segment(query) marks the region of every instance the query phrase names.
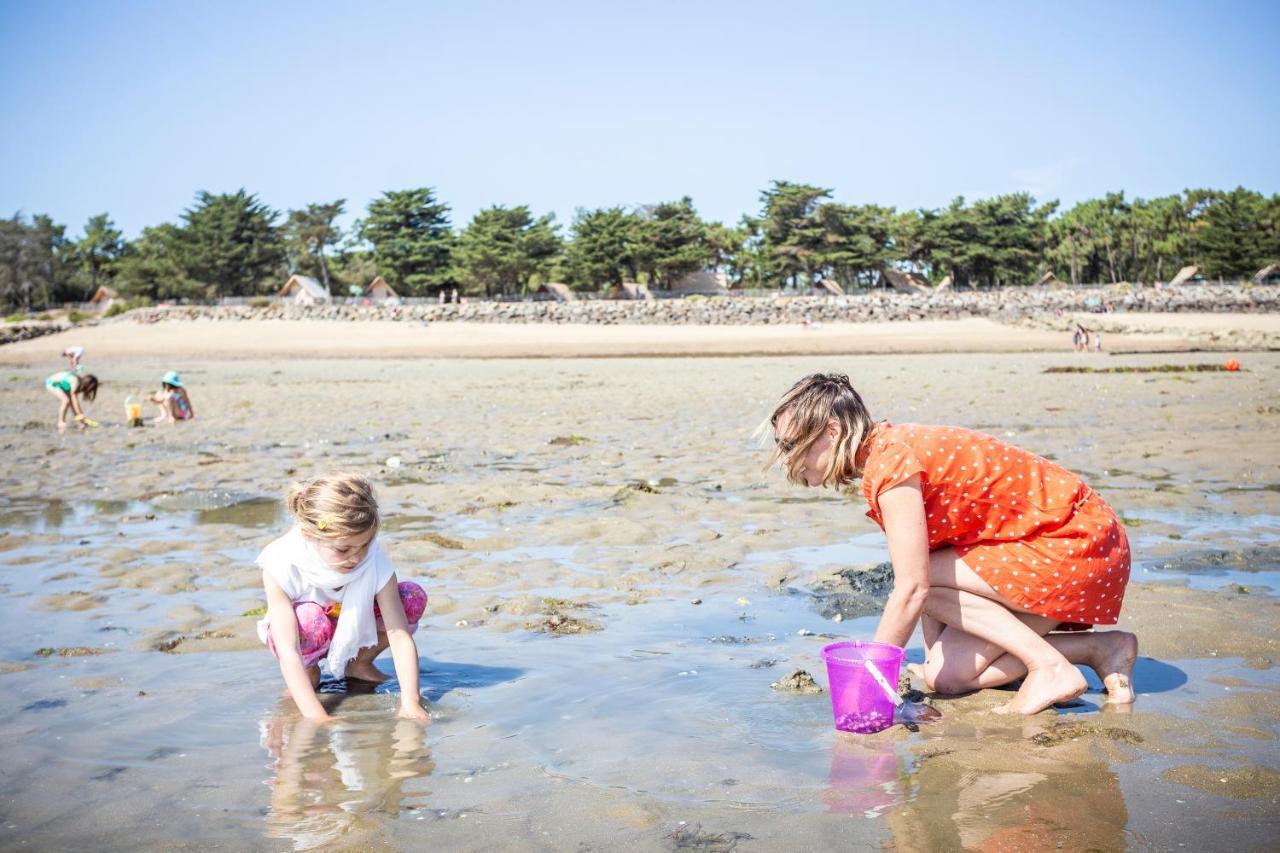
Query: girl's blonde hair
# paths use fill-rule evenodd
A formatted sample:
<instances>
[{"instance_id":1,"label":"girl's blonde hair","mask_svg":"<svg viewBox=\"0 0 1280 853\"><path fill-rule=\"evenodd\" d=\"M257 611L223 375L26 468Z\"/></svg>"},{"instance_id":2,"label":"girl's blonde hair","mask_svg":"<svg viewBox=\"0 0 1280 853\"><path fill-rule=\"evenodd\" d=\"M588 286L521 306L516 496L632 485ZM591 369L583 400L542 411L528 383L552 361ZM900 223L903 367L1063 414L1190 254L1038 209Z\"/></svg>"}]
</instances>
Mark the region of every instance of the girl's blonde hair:
<instances>
[{"instance_id":1,"label":"girl's blonde hair","mask_svg":"<svg viewBox=\"0 0 1280 853\"><path fill-rule=\"evenodd\" d=\"M319 539L339 539L363 533L378 527L380 522L376 497L369 481L359 473L337 472L302 482L291 483L287 497L287 509L297 520L306 535Z\"/></svg>"},{"instance_id":2,"label":"girl's blonde hair","mask_svg":"<svg viewBox=\"0 0 1280 853\"><path fill-rule=\"evenodd\" d=\"M836 420L838 430L827 467L823 474L821 486L841 488L862 475L858 462L859 450L874 425L865 405L845 374L819 374L806 376L794 384L779 401L768 421L774 433L775 443L768 465L782 464L791 483L807 485L799 475L808 451L827 428L829 421ZM777 434L778 423L784 414L788 416L788 427L786 436Z\"/></svg>"}]
</instances>

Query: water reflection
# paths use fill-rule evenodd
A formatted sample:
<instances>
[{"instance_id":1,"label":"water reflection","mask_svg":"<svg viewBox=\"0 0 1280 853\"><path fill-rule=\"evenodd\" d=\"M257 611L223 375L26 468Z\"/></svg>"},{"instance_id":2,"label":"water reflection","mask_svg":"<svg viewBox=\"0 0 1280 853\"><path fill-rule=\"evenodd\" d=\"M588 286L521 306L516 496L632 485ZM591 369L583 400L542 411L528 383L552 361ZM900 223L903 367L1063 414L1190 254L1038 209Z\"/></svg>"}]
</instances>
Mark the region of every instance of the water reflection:
<instances>
[{"instance_id":1,"label":"water reflection","mask_svg":"<svg viewBox=\"0 0 1280 853\"><path fill-rule=\"evenodd\" d=\"M902 762L897 753L892 737L854 736L837 734L835 738L827 787L823 792L822 798L829 811L875 817L887 806L902 803L904 796Z\"/></svg>"},{"instance_id":2,"label":"water reflection","mask_svg":"<svg viewBox=\"0 0 1280 853\"><path fill-rule=\"evenodd\" d=\"M300 716L286 698L276 712L261 720L261 744L271 758L267 783L271 789L270 809L266 819L268 837L290 839L295 850L311 850L340 842L345 847L377 846L381 835L381 816L397 817L403 809L412 809L428 792L404 791L407 781L430 775L436 766L425 743L426 734L422 724L387 716L385 709L368 715L349 713L340 724L322 726Z\"/></svg>"},{"instance_id":3,"label":"water reflection","mask_svg":"<svg viewBox=\"0 0 1280 853\"><path fill-rule=\"evenodd\" d=\"M1045 747L1025 737L1011 739L1009 729L978 730L964 747L920 751L916 771L909 776L910 800L886 815L897 849L959 850L1124 850L1129 845L1125 830L1129 817L1119 779L1087 744L1075 743Z\"/></svg>"}]
</instances>

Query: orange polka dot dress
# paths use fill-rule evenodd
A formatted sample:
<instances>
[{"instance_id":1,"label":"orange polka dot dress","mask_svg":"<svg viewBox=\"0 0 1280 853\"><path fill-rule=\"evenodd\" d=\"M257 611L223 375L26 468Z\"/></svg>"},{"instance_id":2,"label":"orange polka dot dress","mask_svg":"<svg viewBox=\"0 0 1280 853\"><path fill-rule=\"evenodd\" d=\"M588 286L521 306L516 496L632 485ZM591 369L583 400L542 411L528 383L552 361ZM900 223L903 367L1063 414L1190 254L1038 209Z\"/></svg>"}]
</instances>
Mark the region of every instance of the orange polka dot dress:
<instances>
[{"instance_id":1,"label":"orange polka dot dress","mask_svg":"<svg viewBox=\"0 0 1280 853\"><path fill-rule=\"evenodd\" d=\"M1050 461L988 435L961 427L877 423L869 438L861 485L869 507L867 515L883 528L878 499L884 491L919 474L924 502L930 551L950 545L970 568L1008 601L1029 612L1059 620L1068 629L1116 623L1130 573L1130 550L1125 531L1112 509L1077 476Z\"/></svg>"}]
</instances>

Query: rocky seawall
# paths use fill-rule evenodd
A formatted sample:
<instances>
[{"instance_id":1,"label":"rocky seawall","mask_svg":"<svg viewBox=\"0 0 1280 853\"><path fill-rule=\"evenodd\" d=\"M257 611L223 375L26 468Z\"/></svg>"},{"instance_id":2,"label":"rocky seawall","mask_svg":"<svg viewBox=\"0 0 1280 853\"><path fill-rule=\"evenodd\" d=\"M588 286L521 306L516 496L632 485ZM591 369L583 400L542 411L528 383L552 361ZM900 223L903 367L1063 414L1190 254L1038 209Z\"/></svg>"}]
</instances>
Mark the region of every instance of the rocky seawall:
<instances>
[{"instance_id":1,"label":"rocky seawall","mask_svg":"<svg viewBox=\"0 0 1280 853\"><path fill-rule=\"evenodd\" d=\"M224 321L276 319L355 321L425 321L430 322L694 325L758 325L827 322L865 322L982 317L1005 322L1047 319L1070 313L1180 312L1263 313L1280 311L1280 288L1196 285L1164 288L1010 289L999 291L923 293L868 293L835 297L807 296L748 297L740 296L699 296L638 301L610 300L503 302L476 301L459 304L333 304L299 305L276 303L263 306L178 306L137 309L120 316L115 321L215 320Z\"/></svg>"}]
</instances>

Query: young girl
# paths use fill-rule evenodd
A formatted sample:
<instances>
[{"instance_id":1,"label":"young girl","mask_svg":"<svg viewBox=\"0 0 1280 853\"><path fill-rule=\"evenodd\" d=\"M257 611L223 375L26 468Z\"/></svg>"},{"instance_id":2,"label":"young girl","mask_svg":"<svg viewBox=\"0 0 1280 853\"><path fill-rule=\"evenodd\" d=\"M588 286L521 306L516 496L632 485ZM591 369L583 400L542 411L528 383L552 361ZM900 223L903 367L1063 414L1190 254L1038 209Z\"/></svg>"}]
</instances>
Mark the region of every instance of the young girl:
<instances>
[{"instance_id":1,"label":"young girl","mask_svg":"<svg viewBox=\"0 0 1280 853\"><path fill-rule=\"evenodd\" d=\"M81 396L91 402L95 400L99 382L93 374L78 375L71 371L60 371L48 377L45 383L46 389L60 400L57 427L61 431L67 427L66 415L69 409L74 412L74 419L80 427L97 426L95 422L85 416L80 401Z\"/></svg>"},{"instance_id":2,"label":"young girl","mask_svg":"<svg viewBox=\"0 0 1280 853\"><path fill-rule=\"evenodd\" d=\"M874 640L904 647L920 620L927 654L921 674L931 691L957 693L1002 685L1023 678L1019 691L997 712L1031 714L1084 693L1087 683L1073 664L1087 664L1101 677L1112 703L1132 703L1131 674L1137 651L1137 638L1126 632L1069 633L1116 622L1129 575L1130 554L1125 532L1111 508L1079 478L1054 463L983 434L959 427L874 423L846 375L817 373L800 380L784 395L770 418L776 444L772 461L783 464L792 483L841 488L860 478L870 517L886 532L895 580Z\"/></svg>"},{"instance_id":3,"label":"young girl","mask_svg":"<svg viewBox=\"0 0 1280 853\"><path fill-rule=\"evenodd\" d=\"M156 419L157 423L173 423L194 418L194 412L188 393L176 371L168 371L162 378L162 388L149 399L160 407L160 413Z\"/></svg>"},{"instance_id":4,"label":"young girl","mask_svg":"<svg viewBox=\"0 0 1280 853\"><path fill-rule=\"evenodd\" d=\"M394 568L376 539L379 528L378 508L371 484L361 475L337 473L290 486L287 502L296 524L288 533L268 545L258 557L267 597L267 616L258 625L259 636L276 656L288 690L304 717L324 721L332 719L314 692L320 681L319 661L323 660L332 675L379 683L387 678L372 662L389 645L401 688L400 717L422 721L429 719L421 704L417 687L419 674L417 648L412 636L428 598L420 586L410 582L398 583Z\"/></svg>"}]
</instances>

